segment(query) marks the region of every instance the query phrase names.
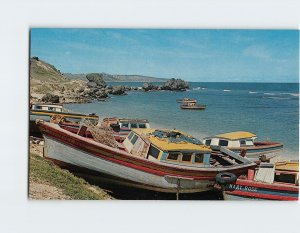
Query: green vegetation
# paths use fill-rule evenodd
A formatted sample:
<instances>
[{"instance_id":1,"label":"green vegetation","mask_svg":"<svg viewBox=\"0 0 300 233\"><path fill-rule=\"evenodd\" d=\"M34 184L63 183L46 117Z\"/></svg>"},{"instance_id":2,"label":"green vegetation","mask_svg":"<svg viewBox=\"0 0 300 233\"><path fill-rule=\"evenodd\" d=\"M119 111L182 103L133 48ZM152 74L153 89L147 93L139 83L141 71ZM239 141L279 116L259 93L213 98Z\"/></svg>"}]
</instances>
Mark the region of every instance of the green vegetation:
<instances>
[{"instance_id":1,"label":"green vegetation","mask_svg":"<svg viewBox=\"0 0 300 233\"><path fill-rule=\"evenodd\" d=\"M92 186L82 179L75 176L67 170L62 169L57 166L52 162L45 159L35 154L30 153L30 178L34 181L46 183L50 184L62 190L64 194L69 196L71 199L82 200L95 200L112 199L110 195L98 187Z\"/></svg>"}]
</instances>

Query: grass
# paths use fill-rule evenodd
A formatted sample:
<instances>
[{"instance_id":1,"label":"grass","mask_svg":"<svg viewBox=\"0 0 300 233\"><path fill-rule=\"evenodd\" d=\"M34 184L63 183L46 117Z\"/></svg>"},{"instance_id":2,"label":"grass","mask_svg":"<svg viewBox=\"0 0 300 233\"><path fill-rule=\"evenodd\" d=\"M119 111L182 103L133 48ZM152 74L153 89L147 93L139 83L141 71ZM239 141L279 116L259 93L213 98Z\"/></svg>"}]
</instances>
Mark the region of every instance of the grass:
<instances>
[{"instance_id":1,"label":"grass","mask_svg":"<svg viewBox=\"0 0 300 233\"><path fill-rule=\"evenodd\" d=\"M78 178L68 171L60 168L52 162L45 159L35 154L30 153L30 178L36 181L43 182L54 186L62 190L64 194L69 196L72 200L97 200L112 199L110 195L103 190L98 187L91 185L81 178Z\"/></svg>"}]
</instances>

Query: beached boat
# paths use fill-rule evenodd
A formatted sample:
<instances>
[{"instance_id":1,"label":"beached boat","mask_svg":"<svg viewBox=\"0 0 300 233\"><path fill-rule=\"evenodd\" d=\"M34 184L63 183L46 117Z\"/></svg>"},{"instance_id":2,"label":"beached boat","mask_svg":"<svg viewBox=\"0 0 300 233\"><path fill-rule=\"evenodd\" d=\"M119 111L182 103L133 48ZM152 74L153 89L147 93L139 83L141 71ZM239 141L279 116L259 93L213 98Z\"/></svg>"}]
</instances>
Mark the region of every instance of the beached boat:
<instances>
[{"instance_id":1,"label":"beached boat","mask_svg":"<svg viewBox=\"0 0 300 233\"><path fill-rule=\"evenodd\" d=\"M29 128L30 132L30 135L37 136L41 136L41 133L35 122L38 118L39 119L49 122L53 116L58 115L58 114L64 117L64 121L67 122L78 123L83 119L88 119L88 120L97 124L99 119L99 116L95 115L94 113L90 114L84 114L71 112L63 107L63 104L41 103L34 103L36 104L31 104L30 109L30 124Z\"/></svg>"},{"instance_id":2,"label":"beached boat","mask_svg":"<svg viewBox=\"0 0 300 233\"><path fill-rule=\"evenodd\" d=\"M244 174L248 169L256 166L256 164L236 154L232 157L228 156L220 157L214 157L211 153L211 149L203 144L198 140L190 136L178 131L147 129L135 129L128 135L123 143L118 143L116 148L103 144L92 139L80 136L85 134L86 127L81 127L77 134L71 132L62 128L57 124L50 123L42 121L37 122L42 132L45 140L44 151L44 156L59 165L67 168L94 174L113 183L139 188L163 192L182 193L202 192L213 189L215 182L215 178L218 173L229 172L239 175Z\"/></svg>"},{"instance_id":3,"label":"beached boat","mask_svg":"<svg viewBox=\"0 0 300 233\"><path fill-rule=\"evenodd\" d=\"M263 155L265 160L268 160L276 156L276 152L282 150L284 144L277 142L257 142L253 141L258 137L254 134L249 132L241 131L232 132L221 134L204 138L203 143L208 146L211 146L212 149L218 151L220 148L220 146L226 147L231 150L237 153L244 153L250 159L258 161Z\"/></svg>"},{"instance_id":4,"label":"beached boat","mask_svg":"<svg viewBox=\"0 0 300 233\"><path fill-rule=\"evenodd\" d=\"M229 184L225 185L223 193L225 200L261 199L272 200L298 200L299 192L299 162L279 162L275 164L262 163L255 171L250 169L247 176L242 176L234 183Z\"/></svg>"},{"instance_id":5,"label":"beached boat","mask_svg":"<svg viewBox=\"0 0 300 233\"><path fill-rule=\"evenodd\" d=\"M117 141L119 142L123 142L132 129L142 128L142 129L146 128L150 128L150 125L148 120L146 119L136 119L120 118L115 117L111 118L104 118L102 123L101 125L103 126L107 126L111 127L114 132L114 135Z\"/></svg>"},{"instance_id":6,"label":"beached boat","mask_svg":"<svg viewBox=\"0 0 300 233\"><path fill-rule=\"evenodd\" d=\"M196 99L184 98L182 99L177 99L176 101L179 103L197 103L197 100Z\"/></svg>"},{"instance_id":7,"label":"beached boat","mask_svg":"<svg viewBox=\"0 0 300 233\"><path fill-rule=\"evenodd\" d=\"M202 105L194 103L185 103L180 106L182 108L180 109L195 110L202 110L206 109L206 105Z\"/></svg>"}]
</instances>

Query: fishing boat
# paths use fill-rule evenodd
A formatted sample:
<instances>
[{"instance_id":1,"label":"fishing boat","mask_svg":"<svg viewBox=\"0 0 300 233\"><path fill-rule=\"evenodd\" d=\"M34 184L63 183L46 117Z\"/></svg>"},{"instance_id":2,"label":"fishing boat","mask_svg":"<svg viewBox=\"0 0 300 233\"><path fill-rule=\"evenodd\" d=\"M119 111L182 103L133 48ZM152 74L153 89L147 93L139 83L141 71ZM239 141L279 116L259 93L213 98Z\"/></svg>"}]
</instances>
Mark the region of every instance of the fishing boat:
<instances>
[{"instance_id":1,"label":"fishing boat","mask_svg":"<svg viewBox=\"0 0 300 233\"><path fill-rule=\"evenodd\" d=\"M275 164L266 163L262 163L256 170L249 170L247 177L244 175L238 178L236 182L229 184L225 185L223 193L225 200L261 199L268 200L279 200L294 201L298 200L299 192L299 161L292 161L288 162L279 162Z\"/></svg>"},{"instance_id":2,"label":"fishing boat","mask_svg":"<svg viewBox=\"0 0 300 233\"><path fill-rule=\"evenodd\" d=\"M73 170L78 170L82 172L95 174L102 179L106 179L116 184L162 192L178 193L186 193L201 192L213 189L216 175L222 172L230 172L238 176L245 173L250 168L254 168L256 164L236 154L232 157L228 156L220 157L214 157L211 153L211 149L203 144L198 140L184 133L174 130L141 129L136 129L132 130L123 143L117 143L115 147L109 146L100 141L96 141L96 139L84 137L85 133L86 127L81 127L76 134L62 128L57 124L41 121L37 122L42 132L45 141L44 150L44 156L60 166Z\"/></svg>"},{"instance_id":3,"label":"fishing boat","mask_svg":"<svg viewBox=\"0 0 300 233\"><path fill-rule=\"evenodd\" d=\"M51 118L56 115L60 115L64 117L64 121L67 122L78 123L83 119L87 119L96 124L98 123L99 117L93 113L91 114L86 114L70 112L68 109L64 108L63 104L41 103L34 103L36 104L31 104L30 109L30 124L29 128L30 132L30 135L37 136L41 136L41 133L35 122L36 122L37 118L45 121L50 122Z\"/></svg>"},{"instance_id":4,"label":"fishing boat","mask_svg":"<svg viewBox=\"0 0 300 233\"><path fill-rule=\"evenodd\" d=\"M197 103L197 100L196 99L184 98L182 99L177 99L176 101L179 103Z\"/></svg>"},{"instance_id":5,"label":"fishing boat","mask_svg":"<svg viewBox=\"0 0 300 233\"><path fill-rule=\"evenodd\" d=\"M264 157L265 160L269 160L277 155L276 152L282 150L284 144L277 142L269 142L271 141L263 142L257 142L253 141L258 137L256 135L250 132L241 131L232 132L221 134L204 138L203 143L208 146L209 146L214 150L218 151L220 148L220 146L226 147L231 150L237 153L243 153L250 159L257 161Z\"/></svg>"},{"instance_id":6,"label":"fishing boat","mask_svg":"<svg viewBox=\"0 0 300 233\"><path fill-rule=\"evenodd\" d=\"M111 127L114 132L114 135L117 141L119 142L123 142L127 136L131 131L133 129L141 128L142 129L146 128L150 128L150 125L148 120L146 119L137 119L121 118L114 117L110 118L104 118L103 121L101 125L103 126L107 126Z\"/></svg>"},{"instance_id":7,"label":"fishing boat","mask_svg":"<svg viewBox=\"0 0 300 233\"><path fill-rule=\"evenodd\" d=\"M180 106L182 108L180 109L193 110L202 110L206 109L206 105L202 105L194 103L185 103Z\"/></svg>"}]
</instances>

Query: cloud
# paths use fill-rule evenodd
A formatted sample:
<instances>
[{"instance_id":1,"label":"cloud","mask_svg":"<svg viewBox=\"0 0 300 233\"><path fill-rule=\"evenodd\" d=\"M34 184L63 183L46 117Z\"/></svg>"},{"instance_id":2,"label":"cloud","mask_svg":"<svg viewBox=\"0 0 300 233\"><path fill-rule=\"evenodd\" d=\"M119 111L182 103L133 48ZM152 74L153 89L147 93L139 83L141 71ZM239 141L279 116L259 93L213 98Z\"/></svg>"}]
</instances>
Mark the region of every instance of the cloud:
<instances>
[{"instance_id":1,"label":"cloud","mask_svg":"<svg viewBox=\"0 0 300 233\"><path fill-rule=\"evenodd\" d=\"M243 55L245 56L259 59L267 61L272 59L272 55L269 50L265 47L260 45L253 45L251 46L250 46L245 49L244 48Z\"/></svg>"}]
</instances>

